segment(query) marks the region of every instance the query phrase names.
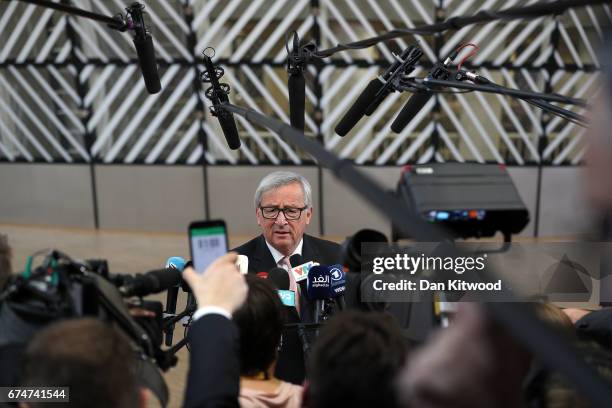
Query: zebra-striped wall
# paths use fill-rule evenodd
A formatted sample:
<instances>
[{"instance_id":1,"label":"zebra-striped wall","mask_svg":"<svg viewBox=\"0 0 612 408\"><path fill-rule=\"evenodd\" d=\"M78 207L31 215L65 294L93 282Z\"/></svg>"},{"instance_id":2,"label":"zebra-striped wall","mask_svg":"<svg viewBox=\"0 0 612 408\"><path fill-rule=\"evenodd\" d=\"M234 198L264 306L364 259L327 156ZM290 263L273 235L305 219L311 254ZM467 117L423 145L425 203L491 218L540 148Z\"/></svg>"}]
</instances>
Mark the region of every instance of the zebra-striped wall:
<instances>
[{"instance_id":1,"label":"zebra-striped wall","mask_svg":"<svg viewBox=\"0 0 612 408\"><path fill-rule=\"evenodd\" d=\"M216 121L211 119L196 74L203 69L197 62L204 48L211 45L226 72L223 80L232 86L231 101L289 121L284 42L286 33L297 29L302 39L314 41L322 48L369 37L395 27L411 27L449 17L530 3L534 0L149 0L145 3L160 68L162 93L151 96L146 94L129 34L116 32L99 23L16 1L0 1L0 160L55 163L89 162L104 163L193 164L201 162L264 165L309 164L311 159L266 130L237 119L243 145L237 153L228 149ZM348 136L341 138L332 132L336 123L371 78L392 61L392 54L418 41L425 54L413 75L420 76L464 41L480 44L480 52L466 65L504 85L531 90L556 92L575 97L593 97L597 87L597 49L604 25L612 21L610 5L572 9L559 17L544 17L533 20L498 21L428 37L407 37L371 48L340 53L307 70L306 132L332 151L359 164L396 165L433 160L492 162L526 165L542 162L549 165L581 163L584 150L583 132L574 125L544 114L522 101L484 94L441 94L430 101L399 136L390 131L389 125L410 95L392 93L372 116L365 118ZM132 0L72 0L75 6L110 16L123 10Z\"/></svg>"}]
</instances>

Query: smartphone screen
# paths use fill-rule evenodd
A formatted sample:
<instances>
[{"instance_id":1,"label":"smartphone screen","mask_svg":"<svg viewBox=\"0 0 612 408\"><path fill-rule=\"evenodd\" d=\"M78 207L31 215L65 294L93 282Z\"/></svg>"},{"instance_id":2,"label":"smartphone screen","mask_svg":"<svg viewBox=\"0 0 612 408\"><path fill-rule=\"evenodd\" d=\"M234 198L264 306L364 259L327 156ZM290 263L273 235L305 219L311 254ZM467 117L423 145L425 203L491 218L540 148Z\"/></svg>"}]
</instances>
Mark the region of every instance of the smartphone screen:
<instances>
[{"instance_id":1,"label":"smartphone screen","mask_svg":"<svg viewBox=\"0 0 612 408\"><path fill-rule=\"evenodd\" d=\"M189 228L191 255L195 271L202 274L206 268L215 260L221 256L227 253L228 249L226 227L224 221L204 221L192 223Z\"/></svg>"}]
</instances>

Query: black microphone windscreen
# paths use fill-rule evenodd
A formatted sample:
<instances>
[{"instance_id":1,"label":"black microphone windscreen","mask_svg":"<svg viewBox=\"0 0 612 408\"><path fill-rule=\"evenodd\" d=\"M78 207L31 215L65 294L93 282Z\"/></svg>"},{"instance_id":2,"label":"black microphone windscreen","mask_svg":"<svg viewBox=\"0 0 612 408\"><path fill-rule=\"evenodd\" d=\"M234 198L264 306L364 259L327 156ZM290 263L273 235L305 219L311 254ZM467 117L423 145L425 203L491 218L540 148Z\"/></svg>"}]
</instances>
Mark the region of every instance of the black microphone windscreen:
<instances>
[{"instance_id":1,"label":"black microphone windscreen","mask_svg":"<svg viewBox=\"0 0 612 408\"><path fill-rule=\"evenodd\" d=\"M241 142L239 136L236 124L234 117L232 113L224 110L223 109L219 109L218 117L222 130L227 142L229 148L233 150L237 150L241 146ZM220 98L222 102L229 102L228 94L222 94Z\"/></svg>"},{"instance_id":2,"label":"black microphone windscreen","mask_svg":"<svg viewBox=\"0 0 612 408\"><path fill-rule=\"evenodd\" d=\"M305 80L303 72L299 71L298 73L289 75L288 83L289 99L290 120L291 126L301 131L304 131L305 100Z\"/></svg>"},{"instance_id":3,"label":"black microphone windscreen","mask_svg":"<svg viewBox=\"0 0 612 408\"><path fill-rule=\"evenodd\" d=\"M339 136L345 136L357 123L364 115L367 109L374 100L376 94L384 85L378 78L374 78L368 85L336 126L335 131Z\"/></svg>"},{"instance_id":4,"label":"black microphone windscreen","mask_svg":"<svg viewBox=\"0 0 612 408\"><path fill-rule=\"evenodd\" d=\"M148 274L156 277L159 285L158 289L161 291L165 290L177 285L181 282L182 277L181 272L174 268L168 268L161 270L153 271Z\"/></svg>"},{"instance_id":5,"label":"black microphone windscreen","mask_svg":"<svg viewBox=\"0 0 612 408\"><path fill-rule=\"evenodd\" d=\"M372 115L377 108L379 107L382 102L392 91L393 90L389 89L387 91L377 97L373 100L365 111L365 115L368 116Z\"/></svg>"},{"instance_id":6,"label":"black microphone windscreen","mask_svg":"<svg viewBox=\"0 0 612 408\"><path fill-rule=\"evenodd\" d=\"M416 115L424 106L428 101L433 94L430 92L425 92L423 93L417 93L412 95L400 112L394 121L391 126L392 131L396 133L401 133L407 125Z\"/></svg>"},{"instance_id":7,"label":"black microphone windscreen","mask_svg":"<svg viewBox=\"0 0 612 408\"><path fill-rule=\"evenodd\" d=\"M301 254L293 254L289 259L289 261L292 267L296 267L305 263L307 263L306 262L302 256Z\"/></svg>"},{"instance_id":8,"label":"black microphone windscreen","mask_svg":"<svg viewBox=\"0 0 612 408\"><path fill-rule=\"evenodd\" d=\"M177 285L181 282L181 272L173 268L168 268L166 269L151 271L141 275L136 275L133 280L120 288L120 292L125 296L146 296L154 293L158 293L171 288Z\"/></svg>"},{"instance_id":9,"label":"black microphone windscreen","mask_svg":"<svg viewBox=\"0 0 612 408\"><path fill-rule=\"evenodd\" d=\"M272 268L268 273L268 277L277 288L279 290L289 290L290 284L288 273L285 269L277 267L278 268Z\"/></svg>"},{"instance_id":10,"label":"black microphone windscreen","mask_svg":"<svg viewBox=\"0 0 612 408\"><path fill-rule=\"evenodd\" d=\"M135 36L134 41L142 74L147 90L151 94L158 93L161 89L161 85L158 73L152 38L149 34L142 36Z\"/></svg>"}]
</instances>

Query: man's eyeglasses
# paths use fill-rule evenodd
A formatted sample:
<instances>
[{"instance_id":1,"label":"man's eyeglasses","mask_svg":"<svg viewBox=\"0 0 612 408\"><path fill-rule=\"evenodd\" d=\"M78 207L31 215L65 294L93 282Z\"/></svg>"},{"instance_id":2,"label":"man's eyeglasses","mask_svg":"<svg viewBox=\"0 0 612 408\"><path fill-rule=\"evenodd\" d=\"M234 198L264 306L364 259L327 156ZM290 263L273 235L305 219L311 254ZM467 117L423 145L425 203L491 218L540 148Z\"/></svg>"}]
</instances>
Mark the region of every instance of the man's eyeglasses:
<instances>
[{"instance_id":1,"label":"man's eyeglasses","mask_svg":"<svg viewBox=\"0 0 612 408\"><path fill-rule=\"evenodd\" d=\"M260 207L261 213L265 219L276 219L281 211L283 212L285 219L290 220L296 220L300 218L302 213L307 207L306 205L305 207L299 208L285 207L287 208L267 207Z\"/></svg>"}]
</instances>

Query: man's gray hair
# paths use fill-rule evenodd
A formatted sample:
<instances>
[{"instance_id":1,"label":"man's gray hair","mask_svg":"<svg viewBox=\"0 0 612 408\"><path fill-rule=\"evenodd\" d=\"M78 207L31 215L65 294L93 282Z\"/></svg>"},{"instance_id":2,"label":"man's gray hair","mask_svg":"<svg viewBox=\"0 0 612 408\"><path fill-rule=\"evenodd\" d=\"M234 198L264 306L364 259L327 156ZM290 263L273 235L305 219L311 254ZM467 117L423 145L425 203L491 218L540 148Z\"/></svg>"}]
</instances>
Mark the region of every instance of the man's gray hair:
<instances>
[{"instance_id":1,"label":"man's gray hair","mask_svg":"<svg viewBox=\"0 0 612 408\"><path fill-rule=\"evenodd\" d=\"M300 183L304 196L304 205L308 208L312 207L312 190L310 184L306 178L296 173L287 171L277 171L269 174L261 180L255 194L254 199L255 207L259 209L263 194L269 191L274 190L283 186L295 183Z\"/></svg>"}]
</instances>

